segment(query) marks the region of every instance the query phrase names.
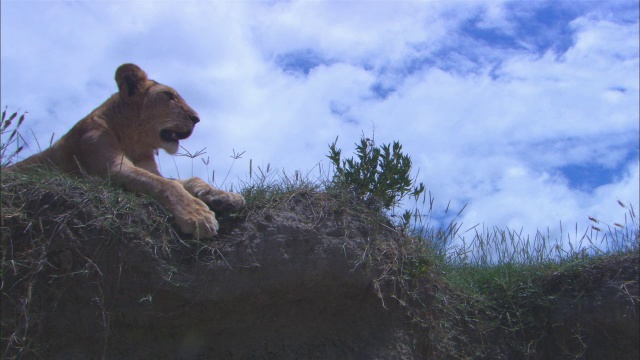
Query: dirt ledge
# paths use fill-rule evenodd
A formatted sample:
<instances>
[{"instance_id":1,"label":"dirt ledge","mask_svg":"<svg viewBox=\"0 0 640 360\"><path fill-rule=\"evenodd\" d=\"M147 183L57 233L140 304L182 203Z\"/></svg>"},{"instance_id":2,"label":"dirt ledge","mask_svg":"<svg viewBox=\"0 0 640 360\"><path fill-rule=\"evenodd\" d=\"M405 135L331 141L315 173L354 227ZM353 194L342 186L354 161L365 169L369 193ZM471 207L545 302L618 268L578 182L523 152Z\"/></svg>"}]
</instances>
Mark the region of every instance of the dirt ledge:
<instances>
[{"instance_id":1,"label":"dirt ledge","mask_svg":"<svg viewBox=\"0 0 640 360\"><path fill-rule=\"evenodd\" d=\"M73 180L61 175L26 176L2 173L2 357L9 359L348 359L535 359L600 358L638 359L639 354L639 254L607 257L531 280L544 305L529 307L526 297L480 298L451 287L423 254L416 251L420 244L390 228L384 219L354 209L351 205L325 193L298 191L275 198L236 217L219 213L223 231L215 241L202 242L177 235L170 215L149 198L132 195L94 179ZM527 319L522 328L512 328L508 313Z\"/></svg>"},{"instance_id":2,"label":"dirt ledge","mask_svg":"<svg viewBox=\"0 0 640 360\"><path fill-rule=\"evenodd\" d=\"M157 224L161 220L172 221L166 213L144 197L132 197L115 189L102 190L99 196L92 195L96 188L52 182L37 188L26 188L10 179L3 186L3 202L25 202L14 207L3 205L3 246L11 252L3 260L3 351L12 347L17 358L78 359L98 358L117 359L211 359L294 358L317 359L337 358L410 359L419 358L416 341L403 310L394 302L384 298L378 283L384 269L370 261L370 254L379 243L392 244L407 240L398 233L342 215L338 212L316 211L325 194L301 192L268 210L250 212L245 218L221 218L225 233L211 243L180 239L171 227ZM135 212L126 212L127 207L136 207Z\"/></svg>"}]
</instances>

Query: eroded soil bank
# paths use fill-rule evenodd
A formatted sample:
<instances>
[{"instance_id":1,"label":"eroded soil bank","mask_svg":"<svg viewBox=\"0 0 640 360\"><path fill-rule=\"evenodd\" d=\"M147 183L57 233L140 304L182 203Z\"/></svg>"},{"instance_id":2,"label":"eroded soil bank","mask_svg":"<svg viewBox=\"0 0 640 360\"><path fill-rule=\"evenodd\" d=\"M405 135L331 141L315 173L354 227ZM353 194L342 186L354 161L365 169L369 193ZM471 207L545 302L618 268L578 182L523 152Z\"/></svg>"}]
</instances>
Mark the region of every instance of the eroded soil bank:
<instances>
[{"instance_id":1,"label":"eroded soil bank","mask_svg":"<svg viewBox=\"0 0 640 360\"><path fill-rule=\"evenodd\" d=\"M420 244L390 227L383 219L353 209L351 204L322 192L297 191L235 216L220 214L224 227L218 239L207 243L181 238L170 225L171 217L151 200L97 184L55 178L44 182L13 175L2 179L2 353L4 358L87 359L317 359L556 358L638 358L638 258L637 253L596 262L591 266L540 278L541 285L554 307L524 309L520 316L547 319L540 326L504 331L511 320L482 309L486 304L451 287L423 254L417 255ZM421 271L414 270L419 259Z\"/></svg>"}]
</instances>

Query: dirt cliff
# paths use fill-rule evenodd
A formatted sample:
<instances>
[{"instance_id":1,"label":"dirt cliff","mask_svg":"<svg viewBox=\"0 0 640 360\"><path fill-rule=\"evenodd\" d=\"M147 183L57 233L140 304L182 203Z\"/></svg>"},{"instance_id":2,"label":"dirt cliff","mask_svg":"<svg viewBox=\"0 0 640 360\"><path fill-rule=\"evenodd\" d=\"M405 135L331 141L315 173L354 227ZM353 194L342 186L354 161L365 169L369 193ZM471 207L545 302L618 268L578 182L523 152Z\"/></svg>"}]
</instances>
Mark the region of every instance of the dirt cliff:
<instances>
[{"instance_id":1,"label":"dirt cliff","mask_svg":"<svg viewBox=\"0 0 640 360\"><path fill-rule=\"evenodd\" d=\"M170 215L149 198L129 194L94 179L73 180L64 176L2 174L2 358L33 359L347 359L518 358L559 359L614 355L618 358L638 358L638 254L598 262L588 268L562 272L539 278L541 296L553 299L540 307L518 304L507 293L503 304L468 295L447 283L442 275L443 269L421 244L391 227L386 218L363 210L345 198L305 188L273 195L249 194L254 200L243 214L218 214L222 227L220 236L210 243L186 238L175 232ZM516 316L531 319L517 324Z\"/></svg>"},{"instance_id":2,"label":"dirt cliff","mask_svg":"<svg viewBox=\"0 0 640 360\"><path fill-rule=\"evenodd\" d=\"M221 216L222 232L218 239L209 243L181 239L170 225L170 216L147 198L132 196L115 189L67 180L63 177L42 182L38 187L26 187L13 177L4 181L3 246L7 244L3 268L3 290L10 299L3 298L3 349L28 358L39 356L49 359L169 359L334 358L411 359L418 357L416 339L402 309L384 293L385 265L371 261L386 251L390 253L407 238L390 228L362 216L352 216L335 208L324 208L336 203L321 193L301 192L272 204L266 209L235 217Z\"/></svg>"}]
</instances>

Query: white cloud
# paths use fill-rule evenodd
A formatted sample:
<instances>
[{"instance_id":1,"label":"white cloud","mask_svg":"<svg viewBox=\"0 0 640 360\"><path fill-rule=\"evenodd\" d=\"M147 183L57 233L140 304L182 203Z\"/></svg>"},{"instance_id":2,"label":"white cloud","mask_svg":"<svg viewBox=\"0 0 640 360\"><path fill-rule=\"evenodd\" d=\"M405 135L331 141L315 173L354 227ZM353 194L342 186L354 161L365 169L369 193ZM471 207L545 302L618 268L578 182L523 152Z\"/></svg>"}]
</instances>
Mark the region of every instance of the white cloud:
<instances>
[{"instance_id":1,"label":"white cloud","mask_svg":"<svg viewBox=\"0 0 640 360\"><path fill-rule=\"evenodd\" d=\"M615 200L638 201L637 163L629 166L629 148L638 145L639 88L638 22L617 22L616 17L601 14L619 9L586 6L566 28L574 30L573 45L560 54L554 47L540 54L528 42L549 34L528 33L526 39L517 38L522 31L519 21L541 7L499 2L300 2L39 2L2 2L2 103L30 111L27 120L43 145L54 131L58 137L116 90L113 78L116 67L125 62L139 63L154 79L177 88L203 118L195 133L184 145L192 151L206 147L211 163L208 169L197 160L161 156L163 172L171 176L198 175L206 178L214 167L218 182L233 164L231 179L246 179L250 158L255 166L307 171L320 161L326 162L327 145L340 135L339 144L348 155L362 132L374 133L378 144L399 140L421 170L421 177L443 209L451 199L454 211L469 203L464 222L532 229L584 220L587 215L606 217L617 212ZM563 175L562 166L599 164L618 173L610 183L588 191L575 189ZM524 43L522 50L494 47L460 31L460 25L473 19L481 29L495 29ZM310 50L313 61L306 74L283 70L281 60ZM247 151L242 159L232 162L232 151Z\"/></svg>"},{"instance_id":2,"label":"white cloud","mask_svg":"<svg viewBox=\"0 0 640 360\"><path fill-rule=\"evenodd\" d=\"M442 9L449 8L442 3L410 2L296 2L278 3L255 17L256 24L252 27L257 46L268 56L293 50L310 48L317 49L329 58L337 58L343 61L379 66L392 62L401 61L411 50L412 44L439 39L445 35L447 18L441 17Z\"/></svg>"}]
</instances>

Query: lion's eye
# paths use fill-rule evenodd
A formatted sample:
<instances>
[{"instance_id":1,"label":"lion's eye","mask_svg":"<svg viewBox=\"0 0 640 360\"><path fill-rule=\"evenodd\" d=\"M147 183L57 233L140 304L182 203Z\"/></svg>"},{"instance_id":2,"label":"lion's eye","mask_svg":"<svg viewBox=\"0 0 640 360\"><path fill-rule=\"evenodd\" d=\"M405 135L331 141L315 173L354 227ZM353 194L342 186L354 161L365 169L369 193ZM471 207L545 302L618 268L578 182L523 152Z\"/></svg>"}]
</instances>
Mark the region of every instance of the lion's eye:
<instances>
[{"instance_id":1,"label":"lion's eye","mask_svg":"<svg viewBox=\"0 0 640 360\"><path fill-rule=\"evenodd\" d=\"M168 97L169 100L175 100L176 98L175 94L174 94L171 92L167 91L163 93Z\"/></svg>"}]
</instances>

